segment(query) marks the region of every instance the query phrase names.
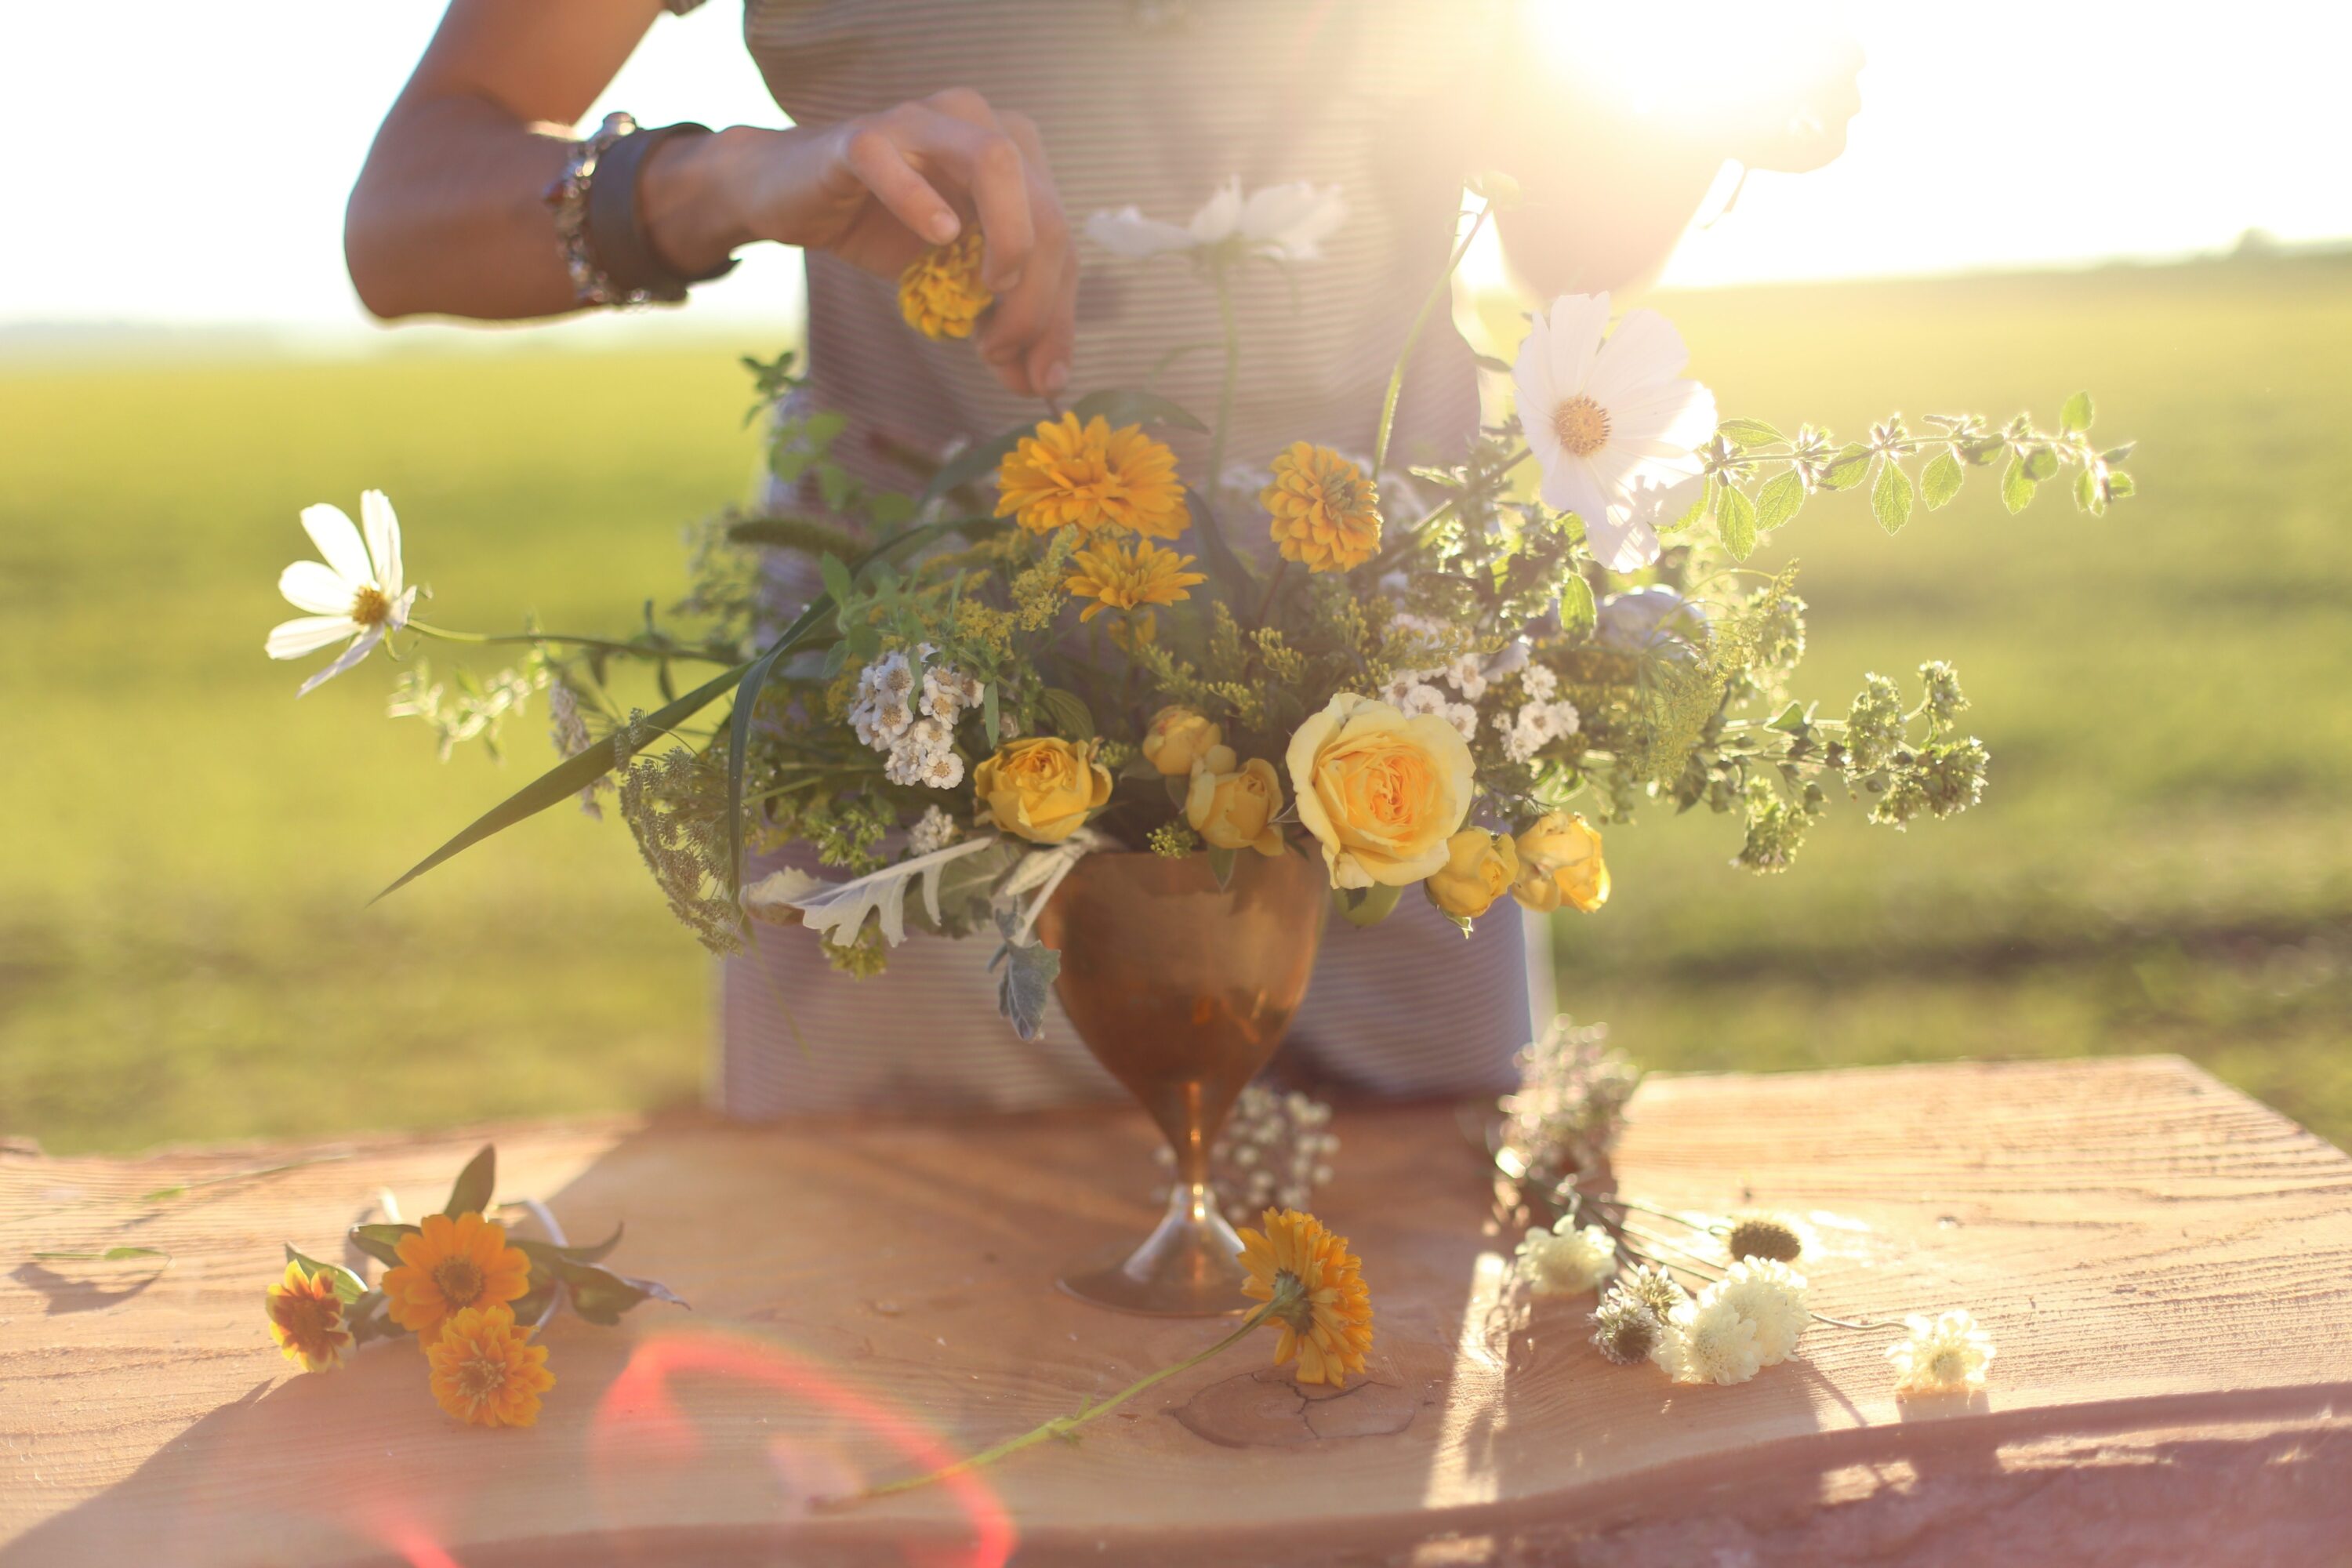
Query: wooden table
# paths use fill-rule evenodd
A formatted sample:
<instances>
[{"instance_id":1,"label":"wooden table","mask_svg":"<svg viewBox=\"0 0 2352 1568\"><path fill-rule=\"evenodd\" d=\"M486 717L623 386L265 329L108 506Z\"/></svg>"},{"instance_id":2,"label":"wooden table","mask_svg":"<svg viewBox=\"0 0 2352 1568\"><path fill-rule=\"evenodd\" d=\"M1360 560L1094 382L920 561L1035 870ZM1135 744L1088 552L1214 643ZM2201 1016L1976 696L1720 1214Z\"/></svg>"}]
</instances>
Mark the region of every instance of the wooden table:
<instances>
[{"instance_id":1,"label":"wooden table","mask_svg":"<svg viewBox=\"0 0 2352 1568\"><path fill-rule=\"evenodd\" d=\"M1152 1178L1145 1125L1129 1113L744 1129L698 1120L499 1127L502 1195L542 1195L576 1237L630 1223L614 1266L671 1282L695 1310L647 1304L616 1331L564 1320L548 1332L558 1383L535 1429L463 1429L436 1410L413 1342L370 1347L335 1376L297 1376L267 1341L260 1303L286 1238L325 1254L387 1187L409 1214L429 1211L482 1134L386 1137L305 1149L197 1151L126 1161L0 1156L0 1564L877 1563L2315 1563L2352 1561L2352 1160L2173 1058L1650 1080L1637 1099L1618 1165L1625 1194L1668 1206L1769 1205L1811 1214L1822 1245L1807 1268L1822 1310L1872 1319L1968 1305L2000 1342L1988 1394L1956 1406L1897 1405L1883 1352L1894 1333L1810 1330L1797 1359L1737 1388L1673 1387L1653 1370L1612 1368L1586 1343L1586 1301L1526 1305L1503 1289L1511 1240L1490 1226L1480 1163L1444 1108L1343 1112L1339 1176L1318 1207L1360 1251L1380 1316L1371 1377L1341 1394L1307 1397L1266 1367L1267 1336L1147 1394L1071 1445L1030 1449L961 1490L940 1488L836 1512L808 1502L909 1468L926 1449L975 1447L1105 1394L1207 1342L1215 1325L1114 1317L1056 1294L1056 1268L1146 1226ZM349 1155L141 1209L135 1194L318 1152ZM32 1251L130 1244L167 1248L170 1266L23 1262Z\"/></svg>"}]
</instances>

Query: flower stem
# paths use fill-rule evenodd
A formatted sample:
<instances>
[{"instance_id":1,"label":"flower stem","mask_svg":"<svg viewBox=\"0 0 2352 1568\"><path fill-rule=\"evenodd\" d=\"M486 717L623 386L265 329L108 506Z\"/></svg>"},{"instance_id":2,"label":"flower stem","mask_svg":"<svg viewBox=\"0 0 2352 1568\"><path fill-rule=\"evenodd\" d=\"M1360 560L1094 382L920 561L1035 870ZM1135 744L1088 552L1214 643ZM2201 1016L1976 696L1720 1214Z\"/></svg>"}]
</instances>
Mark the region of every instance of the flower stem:
<instances>
[{"instance_id":1,"label":"flower stem","mask_svg":"<svg viewBox=\"0 0 2352 1568\"><path fill-rule=\"evenodd\" d=\"M1211 271L1217 300L1223 339L1223 364L1216 419L1212 442L1206 488L1213 505L1222 501L1223 464L1237 386L1239 335L1227 268L1219 263Z\"/></svg>"},{"instance_id":2,"label":"flower stem","mask_svg":"<svg viewBox=\"0 0 2352 1568\"><path fill-rule=\"evenodd\" d=\"M682 659L724 665L738 663L740 655L736 650L690 647L680 645L650 645L590 637L530 632L511 634L481 634L447 629L410 619L405 629L440 640L472 645L536 645L557 643L652 659Z\"/></svg>"},{"instance_id":3,"label":"flower stem","mask_svg":"<svg viewBox=\"0 0 2352 1568\"><path fill-rule=\"evenodd\" d=\"M1482 205L1445 267L1426 295L1410 328L1387 384L1372 456L1372 478L1376 483L1384 465L1407 363L1440 298L1449 294L1451 279L1492 209L1491 201Z\"/></svg>"},{"instance_id":4,"label":"flower stem","mask_svg":"<svg viewBox=\"0 0 2352 1568\"><path fill-rule=\"evenodd\" d=\"M1285 577L1289 562L1286 557L1278 561L1269 580L1266 591L1258 606L1255 618L1255 624L1262 627L1265 625L1267 616Z\"/></svg>"},{"instance_id":5,"label":"flower stem","mask_svg":"<svg viewBox=\"0 0 2352 1568\"><path fill-rule=\"evenodd\" d=\"M1101 1404L1089 1405L1075 1415L1056 1416L1024 1433L941 1468L918 1476L866 1489L843 1501L856 1502L913 1490L997 1461L1053 1436L1068 1436L1079 1427L1110 1412L1135 1395L1165 1380L1197 1366L1234 1345L1266 1320L1276 1303L1268 1302L1257 1308L1228 1336L1189 1358L1144 1376Z\"/></svg>"}]
</instances>

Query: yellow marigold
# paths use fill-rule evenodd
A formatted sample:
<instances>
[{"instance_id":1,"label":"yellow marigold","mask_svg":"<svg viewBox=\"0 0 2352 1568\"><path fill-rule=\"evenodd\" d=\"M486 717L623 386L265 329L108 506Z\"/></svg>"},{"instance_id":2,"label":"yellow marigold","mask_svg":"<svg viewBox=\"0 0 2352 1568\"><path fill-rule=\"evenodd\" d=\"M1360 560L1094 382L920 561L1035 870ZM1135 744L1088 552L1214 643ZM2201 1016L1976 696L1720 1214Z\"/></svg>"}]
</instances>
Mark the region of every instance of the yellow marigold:
<instances>
[{"instance_id":1,"label":"yellow marigold","mask_svg":"<svg viewBox=\"0 0 2352 1568\"><path fill-rule=\"evenodd\" d=\"M1173 604L1189 598L1188 587L1205 581L1203 574L1187 570L1196 559L1139 539L1130 546L1108 539L1078 552L1073 562L1077 569L1065 583L1070 594L1097 601L1081 611L1081 622L1090 621L1106 607L1129 611L1139 606Z\"/></svg>"},{"instance_id":2,"label":"yellow marigold","mask_svg":"<svg viewBox=\"0 0 2352 1568\"><path fill-rule=\"evenodd\" d=\"M1242 1228L1242 1262L1251 1277L1241 1287L1247 1297L1273 1306L1265 1321L1280 1330L1274 1363L1298 1360L1297 1382L1339 1385L1349 1373L1361 1373L1373 1337L1371 1307L1357 1258L1347 1251L1347 1239L1332 1234L1311 1215L1297 1211L1267 1208L1260 1220L1265 1229Z\"/></svg>"},{"instance_id":3,"label":"yellow marigold","mask_svg":"<svg viewBox=\"0 0 2352 1568\"><path fill-rule=\"evenodd\" d=\"M978 226L968 226L958 239L926 252L901 273L898 289L899 306L907 322L930 339L969 337L980 314L993 302L993 295L982 284L982 237Z\"/></svg>"},{"instance_id":4,"label":"yellow marigold","mask_svg":"<svg viewBox=\"0 0 2352 1568\"><path fill-rule=\"evenodd\" d=\"M1054 843L1068 838L1092 812L1107 804L1114 784L1108 770L1097 761L1094 748L1050 737L1033 737L1006 742L974 769L974 788L978 802L1000 829L1033 842Z\"/></svg>"},{"instance_id":5,"label":"yellow marigold","mask_svg":"<svg viewBox=\"0 0 2352 1568\"><path fill-rule=\"evenodd\" d=\"M270 1331L282 1353L308 1372L330 1371L339 1367L354 1344L353 1336L346 1325L342 1303L329 1275L309 1271L299 1261L288 1260L282 1281L268 1287L267 1306Z\"/></svg>"},{"instance_id":6,"label":"yellow marigold","mask_svg":"<svg viewBox=\"0 0 2352 1568\"><path fill-rule=\"evenodd\" d=\"M530 1343L530 1330L517 1327L511 1310L499 1304L460 1310L449 1319L439 1339L428 1348L431 1390L442 1410L470 1424L490 1427L534 1426L541 1409L541 1396L555 1382L546 1368L547 1348Z\"/></svg>"},{"instance_id":7,"label":"yellow marigold","mask_svg":"<svg viewBox=\"0 0 2352 1568\"><path fill-rule=\"evenodd\" d=\"M1074 413L1064 413L1058 420L1040 422L1032 436L1023 437L1000 464L997 516L1015 515L1022 528L1042 535L1069 525L1086 531L1132 532L1164 541L1179 536L1190 521L1172 450L1132 425L1113 430L1099 415L1082 426Z\"/></svg>"},{"instance_id":8,"label":"yellow marigold","mask_svg":"<svg viewBox=\"0 0 2352 1568\"><path fill-rule=\"evenodd\" d=\"M1583 913L1595 912L1608 900L1612 883L1603 856L1601 835L1579 814L1557 811L1544 816L1517 837L1517 878L1510 891L1525 907L1545 914L1557 910L1563 902Z\"/></svg>"},{"instance_id":9,"label":"yellow marigold","mask_svg":"<svg viewBox=\"0 0 2352 1568\"><path fill-rule=\"evenodd\" d=\"M1260 500L1271 515L1271 533L1284 559L1303 563L1313 572L1344 571L1363 563L1378 551L1382 534L1375 486L1356 465L1333 451L1300 440L1275 458L1272 482L1260 492Z\"/></svg>"},{"instance_id":10,"label":"yellow marigold","mask_svg":"<svg viewBox=\"0 0 2352 1568\"><path fill-rule=\"evenodd\" d=\"M401 1264L386 1272L382 1283L391 1318L430 1347L452 1316L468 1309L490 1307L518 1300L527 1293L530 1264L524 1252L507 1244L503 1226L470 1211L453 1219L442 1215L426 1215L417 1235L404 1237L396 1247Z\"/></svg>"}]
</instances>

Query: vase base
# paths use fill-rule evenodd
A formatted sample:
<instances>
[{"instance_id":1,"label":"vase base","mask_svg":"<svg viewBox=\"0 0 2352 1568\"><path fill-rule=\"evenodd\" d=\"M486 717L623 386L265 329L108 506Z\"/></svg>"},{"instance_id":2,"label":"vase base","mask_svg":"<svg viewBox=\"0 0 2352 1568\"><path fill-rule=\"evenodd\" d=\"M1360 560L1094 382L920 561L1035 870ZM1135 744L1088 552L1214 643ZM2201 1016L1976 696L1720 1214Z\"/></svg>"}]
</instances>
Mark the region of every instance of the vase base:
<instances>
[{"instance_id":1,"label":"vase base","mask_svg":"<svg viewBox=\"0 0 2352 1568\"><path fill-rule=\"evenodd\" d=\"M1089 1304L1134 1314L1177 1317L1209 1317L1240 1314L1253 1304L1241 1291L1249 1276L1240 1263L1241 1241L1231 1226L1213 1210L1198 1218L1179 1209L1171 1213L1134 1253L1119 1263L1074 1268L1058 1281L1061 1290Z\"/></svg>"}]
</instances>

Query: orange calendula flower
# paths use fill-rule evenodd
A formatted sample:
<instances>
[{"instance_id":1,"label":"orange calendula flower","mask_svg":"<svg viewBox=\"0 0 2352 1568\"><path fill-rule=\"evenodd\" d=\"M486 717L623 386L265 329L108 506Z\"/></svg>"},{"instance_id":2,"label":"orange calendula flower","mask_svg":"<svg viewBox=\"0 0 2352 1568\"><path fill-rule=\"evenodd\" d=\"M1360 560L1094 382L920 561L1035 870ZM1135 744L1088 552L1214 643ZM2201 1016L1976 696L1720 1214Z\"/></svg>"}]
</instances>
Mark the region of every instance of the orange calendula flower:
<instances>
[{"instance_id":1,"label":"orange calendula flower","mask_svg":"<svg viewBox=\"0 0 2352 1568\"><path fill-rule=\"evenodd\" d=\"M997 516L1015 515L1022 528L1042 535L1070 525L1088 533L1104 531L1170 541L1182 532L1190 520L1172 450L1132 425L1112 429L1099 415L1082 425L1074 414L1065 412L1057 421L1042 422L1000 464Z\"/></svg>"},{"instance_id":2,"label":"orange calendula flower","mask_svg":"<svg viewBox=\"0 0 2352 1568\"><path fill-rule=\"evenodd\" d=\"M510 1309L502 1304L460 1310L448 1320L439 1339L428 1348L431 1390L441 1409L470 1424L486 1426L527 1426L536 1424L543 1394L556 1381L546 1368L547 1348L530 1343L530 1330L517 1327Z\"/></svg>"},{"instance_id":3,"label":"orange calendula flower","mask_svg":"<svg viewBox=\"0 0 2352 1568\"><path fill-rule=\"evenodd\" d=\"M1371 1307L1357 1258L1347 1251L1347 1239L1334 1235L1311 1215L1297 1211L1267 1208L1261 1218L1264 1230L1244 1228L1242 1262L1251 1277L1242 1287L1247 1297L1272 1304L1266 1321L1280 1329L1274 1362L1278 1365L1297 1357L1298 1383L1339 1385L1349 1373L1361 1373L1373 1337Z\"/></svg>"},{"instance_id":4,"label":"orange calendula flower","mask_svg":"<svg viewBox=\"0 0 2352 1568\"><path fill-rule=\"evenodd\" d=\"M1139 539L1130 546L1114 540L1107 540L1075 553L1076 571L1064 584L1072 595L1096 600L1080 613L1081 623L1090 621L1105 608L1129 610L1151 605L1171 605L1189 598L1188 588L1206 580L1203 574L1187 570L1196 559Z\"/></svg>"},{"instance_id":5,"label":"orange calendula flower","mask_svg":"<svg viewBox=\"0 0 2352 1568\"><path fill-rule=\"evenodd\" d=\"M289 1258L281 1282L268 1287L267 1304L270 1331L283 1354L309 1373L338 1369L355 1343L331 1279L326 1272L314 1273Z\"/></svg>"},{"instance_id":6,"label":"orange calendula flower","mask_svg":"<svg viewBox=\"0 0 2352 1568\"><path fill-rule=\"evenodd\" d=\"M993 295L980 282L983 238L978 226L968 226L958 239L927 252L906 268L899 279L898 298L902 314L907 322L929 339L965 338L971 333L978 317L993 302Z\"/></svg>"},{"instance_id":7,"label":"orange calendula flower","mask_svg":"<svg viewBox=\"0 0 2352 1568\"><path fill-rule=\"evenodd\" d=\"M523 1251L508 1245L503 1226L470 1211L453 1219L437 1214L425 1217L419 1234L404 1237L395 1248L402 1263L386 1273L382 1282L391 1317L401 1326L416 1332L426 1346L433 1344L447 1320L465 1310L491 1307L516 1300L527 1293L530 1262Z\"/></svg>"},{"instance_id":8,"label":"orange calendula flower","mask_svg":"<svg viewBox=\"0 0 2352 1568\"><path fill-rule=\"evenodd\" d=\"M1375 484L1354 464L1332 450L1302 441L1294 444L1274 460L1273 481L1260 492L1260 500L1271 515L1271 533L1283 558L1305 563L1313 572L1348 571L1371 558L1381 545L1381 527Z\"/></svg>"}]
</instances>

